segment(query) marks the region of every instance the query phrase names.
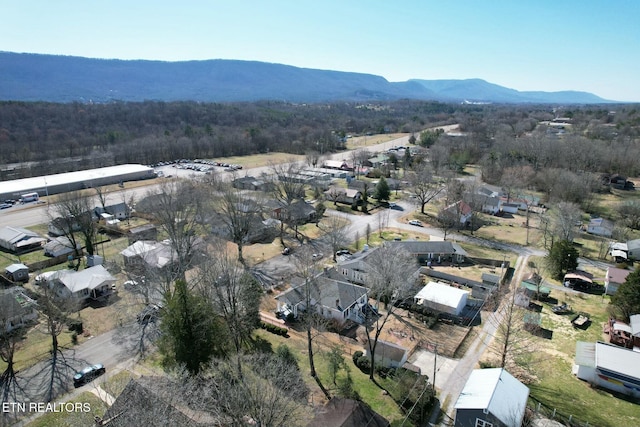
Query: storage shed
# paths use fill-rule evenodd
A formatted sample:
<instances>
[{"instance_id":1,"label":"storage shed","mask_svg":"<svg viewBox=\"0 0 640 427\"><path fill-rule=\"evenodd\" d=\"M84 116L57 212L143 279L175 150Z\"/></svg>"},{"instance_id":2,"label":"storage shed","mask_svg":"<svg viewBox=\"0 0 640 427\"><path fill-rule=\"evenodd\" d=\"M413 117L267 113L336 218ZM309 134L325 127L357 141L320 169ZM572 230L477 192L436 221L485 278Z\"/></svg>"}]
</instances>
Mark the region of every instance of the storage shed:
<instances>
[{"instance_id":1,"label":"storage shed","mask_svg":"<svg viewBox=\"0 0 640 427\"><path fill-rule=\"evenodd\" d=\"M15 282L29 282L29 268L25 265L20 263L10 264L7 268L6 266L5 272L8 277Z\"/></svg>"},{"instance_id":2,"label":"storage shed","mask_svg":"<svg viewBox=\"0 0 640 427\"><path fill-rule=\"evenodd\" d=\"M436 311L447 313L453 315L460 315L467 302L469 291L457 288L438 282L430 282L415 295L414 300L417 304L423 305Z\"/></svg>"}]
</instances>

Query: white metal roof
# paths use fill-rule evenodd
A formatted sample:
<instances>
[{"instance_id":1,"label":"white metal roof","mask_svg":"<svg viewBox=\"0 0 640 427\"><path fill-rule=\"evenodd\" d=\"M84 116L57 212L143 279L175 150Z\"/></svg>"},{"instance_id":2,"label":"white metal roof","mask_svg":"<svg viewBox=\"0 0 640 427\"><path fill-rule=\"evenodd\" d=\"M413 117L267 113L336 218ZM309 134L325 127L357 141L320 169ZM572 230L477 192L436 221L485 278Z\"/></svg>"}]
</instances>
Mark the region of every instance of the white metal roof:
<instances>
[{"instance_id":1,"label":"white metal roof","mask_svg":"<svg viewBox=\"0 0 640 427\"><path fill-rule=\"evenodd\" d=\"M426 300L449 307L457 308L459 305L461 300L469 294L469 291L456 288L442 283L434 282L430 282L416 294L414 298Z\"/></svg>"},{"instance_id":2,"label":"white metal roof","mask_svg":"<svg viewBox=\"0 0 640 427\"><path fill-rule=\"evenodd\" d=\"M599 342L596 343L595 360L596 367L600 368L626 376L640 380L640 353L621 347L609 344Z\"/></svg>"},{"instance_id":3,"label":"white metal roof","mask_svg":"<svg viewBox=\"0 0 640 427\"><path fill-rule=\"evenodd\" d=\"M491 369L477 369L472 372L455 404L455 409L480 409L487 410L507 426L520 426L525 409L529 393L528 387L523 384L505 370L501 368L493 368Z\"/></svg>"},{"instance_id":4,"label":"white metal roof","mask_svg":"<svg viewBox=\"0 0 640 427\"><path fill-rule=\"evenodd\" d=\"M51 187L78 182L85 182L103 178L141 172L149 172L153 168L137 164L124 164L115 166L93 169L64 173L42 176L0 182L0 194L18 194L35 189Z\"/></svg>"},{"instance_id":5,"label":"white metal roof","mask_svg":"<svg viewBox=\"0 0 640 427\"><path fill-rule=\"evenodd\" d=\"M630 317L630 322L632 333L633 336L640 337L640 314L636 314L631 316Z\"/></svg>"},{"instance_id":6,"label":"white metal roof","mask_svg":"<svg viewBox=\"0 0 640 427\"><path fill-rule=\"evenodd\" d=\"M50 277L50 280L56 278L65 285L72 293L85 289L92 290L102 285L115 283L116 280L101 264L93 267L87 268L78 272L71 270L62 270L56 271L56 274Z\"/></svg>"}]
</instances>

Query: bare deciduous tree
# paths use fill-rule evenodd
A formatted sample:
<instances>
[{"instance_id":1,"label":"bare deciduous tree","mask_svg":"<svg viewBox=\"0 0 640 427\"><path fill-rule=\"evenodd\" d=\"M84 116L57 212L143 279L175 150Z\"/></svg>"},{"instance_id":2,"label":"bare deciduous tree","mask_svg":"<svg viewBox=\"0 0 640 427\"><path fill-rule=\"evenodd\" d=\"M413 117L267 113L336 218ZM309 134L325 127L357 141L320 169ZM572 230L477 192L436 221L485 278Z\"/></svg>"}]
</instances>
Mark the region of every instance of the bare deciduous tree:
<instances>
[{"instance_id":1,"label":"bare deciduous tree","mask_svg":"<svg viewBox=\"0 0 640 427\"><path fill-rule=\"evenodd\" d=\"M294 203L304 198L305 191L305 184L300 180L298 175L302 168L300 164L293 162L283 164L271 165L272 175L272 194L280 206L281 217L277 218L281 221L280 238L281 243L284 247L284 226L287 225L294 229L297 239L297 224L296 220L292 215L291 208Z\"/></svg>"},{"instance_id":2,"label":"bare deciduous tree","mask_svg":"<svg viewBox=\"0 0 640 427\"><path fill-rule=\"evenodd\" d=\"M320 240L328 245L332 252L332 258L335 263L336 261L336 252L340 249L346 246L349 241L349 232L348 221L335 215L330 215L322 221L318 223L318 226L324 234L321 236Z\"/></svg>"},{"instance_id":3,"label":"bare deciduous tree","mask_svg":"<svg viewBox=\"0 0 640 427\"><path fill-rule=\"evenodd\" d=\"M418 266L415 258L405 250L385 245L376 249L367 257L366 262L370 268L367 274L367 283L371 290L371 294L376 300L376 307L380 310L380 303L384 304L386 309L384 314L377 312L370 311L365 322L365 328L367 344L371 361L370 379L374 380L375 364L375 351L380 336L389 318L394 312L396 302L403 299L408 295L408 291L415 286L416 280L415 274Z\"/></svg>"},{"instance_id":4,"label":"bare deciduous tree","mask_svg":"<svg viewBox=\"0 0 640 427\"><path fill-rule=\"evenodd\" d=\"M422 165L418 170L409 172L407 176L409 183L409 190L415 197L420 207L421 213L425 214L425 206L436 197L444 190L444 185L443 185L435 180L431 171L428 167Z\"/></svg>"},{"instance_id":5,"label":"bare deciduous tree","mask_svg":"<svg viewBox=\"0 0 640 427\"><path fill-rule=\"evenodd\" d=\"M293 259L296 267L296 272L303 280L303 290L305 311L304 320L307 338L307 347L310 369L310 374L315 380L327 398L330 398L329 392L323 385L315 369L314 352L313 341L316 335L320 333L320 329L322 326L322 319L316 313L317 308L314 303L320 300L317 279L319 267L316 260L312 255L312 250L307 244L298 250L294 255Z\"/></svg>"},{"instance_id":6,"label":"bare deciduous tree","mask_svg":"<svg viewBox=\"0 0 640 427\"><path fill-rule=\"evenodd\" d=\"M52 205L52 210L49 214L58 229L69 241L73 247L76 257L80 255L77 248L79 239L76 237L76 233L81 234L86 252L90 255L94 254L94 247L97 224L94 220L92 213L93 207L93 197L80 191L59 194Z\"/></svg>"}]
</instances>

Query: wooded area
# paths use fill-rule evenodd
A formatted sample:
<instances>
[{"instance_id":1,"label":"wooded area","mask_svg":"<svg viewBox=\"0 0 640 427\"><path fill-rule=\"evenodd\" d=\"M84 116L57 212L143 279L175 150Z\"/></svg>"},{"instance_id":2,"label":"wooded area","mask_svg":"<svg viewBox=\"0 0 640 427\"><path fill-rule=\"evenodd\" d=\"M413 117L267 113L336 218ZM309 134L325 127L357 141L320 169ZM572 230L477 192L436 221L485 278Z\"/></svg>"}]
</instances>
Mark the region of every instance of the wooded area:
<instances>
[{"instance_id":1,"label":"wooded area","mask_svg":"<svg viewBox=\"0 0 640 427\"><path fill-rule=\"evenodd\" d=\"M189 102L148 102L139 103L70 104L0 102L0 164L5 165L0 172L0 179L11 179L127 163L153 164L158 162L184 158L211 158L273 152L302 154L310 151L333 152L344 149L345 136L373 133L409 132L416 133L428 127L459 123L462 136L425 138L422 142L431 146L433 164L459 168L467 163L482 163L486 180L497 182L505 168L529 165L536 171L549 168L549 180L566 182L579 181L574 175L581 172L616 173L628 176L637 176L640 168L635 160L640 157L638 142L640 115L634 106L571 107L556 109L549 106L515 105L462 105L416 101L402 101L374 104L343 103L323 104L295 104L279 102L212 104ZM542 124L558 117L571 118L570 129ZM553 186L547 182L540 185Z\"/></svg>"}]
</instances>

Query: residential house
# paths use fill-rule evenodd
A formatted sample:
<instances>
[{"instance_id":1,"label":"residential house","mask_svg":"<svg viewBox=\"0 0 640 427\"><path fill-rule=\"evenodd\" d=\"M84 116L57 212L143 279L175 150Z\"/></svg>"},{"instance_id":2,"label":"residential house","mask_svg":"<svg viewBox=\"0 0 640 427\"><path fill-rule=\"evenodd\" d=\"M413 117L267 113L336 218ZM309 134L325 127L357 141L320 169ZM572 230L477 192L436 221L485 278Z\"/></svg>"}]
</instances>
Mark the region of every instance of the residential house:
<instances>
[{"instance_id":1,"label":"residential house","mask_svg":"<svg viewBox=\"0 0 640 427\"><path fill-rule=\"evenodd\" d=\"M5 268L5 272L6 276L11 280L15 282L29 282L29 268L25 265L21 263L14 263Z\"/></svg>"},{"instance_id":2,"label":"residential house","mask_svg":"<svg viewBox=\"0 0 640 427\"><path fill-rule=\"evenodd\" d=\"M14 253L21 253L40 248L46 240L37 233L24 228L18 227L5 226L5 227L0 228L0 247Z\"/></svg>"},{"instance_id":3,"label":"residential house","mask_svg":"<svg viewBox=\"0 0 640 427\"><path fill-rule=\"evenodd\" d=\"M0 290L0 307L3 307L0 311L0 329L9 332L17 328L23 327L34 321L38 318L37 306L36 302L27 296L21 287L14 287L6 290Z\"/></svg>"},{"instance_id":4,"label":"residential house","mask_svg":"<svg viewBox=\"0 0 640 427\"><path fill-rule=\"evenodd\" d=\"M116 219L120 220L127 219L130 215L130 208L126 203L122 202L117 204L109 205L104 207L96 207L93 212L95 217L99 217L103 214L107 214L111 215Z\"/></svg>"},{"instance_id":5,"label":"residential house","mask_svg":"<svg viewBox=\"0 0 640 427\"><path fill-rule=\"evenodd\" d=\"M296 200L287 206L280 202L275 200L268 201L266 204L267 208L271 209L271 214L272 218L289 223L300 225L315 221L317 216L317 213L314 206L306 202L301 198Z\"/></svg>"},{"instance_id":6,"label":"residential house","mask_svg":"<svg viewBox=\"0 0 640 427\"><path fill-rule=\"evenodd\" d=\"M147 224L129 229L128 234L127 232L128 242L130 245L140 240L157 240L157 236L158 232L156 226L152 223Z\"/></svg>"},{"instance_id":7,"label":"residential house","mask_svg":"<svg viewBox=\"0 0 640 427\"><path fill-rule=\"evenodd\" d=\"M129 272L143 276L148 268L156 270L161 270L166 268L170 268L173 263L176 259L176 255L169 241L158 242L154 241L141 240L134 243L119 253L123 256L125 269Z\"/></svg>"},{"instance_id":8,"label":"residential house","mask_svg":"<svg viewBox=\"0 0 640 427\"><path fill-rule=\"evenodd\" d=\"M335 268L335 272L344 279L350 282L362 285L366 285L368 280L368 275L371 270L371 266L365 260L368 253L366 253L340 263ZM329 274L332 275L333 270L329 270Z\"/></svg>"},{"instance_id":9,"label":"residential house","mask_svg":"<svg viewBox=\"0 0 640 427\"><path fill-rule=\"evenodd\" d=\"M306 427L390 427L390 422L373 410L362 401L343 398L338 397L334 397L323 407L317 410L314 418Z\"/></svg>"},{"instance_id":10,"label":"residential house","mask_svg":"<svg viewBox=\"0 0 640 427\"><path fill-rule=\"evenodd\" d=\"M365 166L375 168L379 168L383 166L388 162L389 158L389 156L385 154L380 154L378 155L370 158L363 162L363 166Z\"/></svg>"},{"instance_id":11,"label":"residential house","mask_svg":"<svg viewBox=\"0 0 640 427\"><path fill-rule=\"evenodd\" d=\"M275 297L277 302L277 311L285 316L291 313L297 317L301 311L314 310L322 316L328 319L333 319L341 323L350 320L360 323L364 321L363 308L368 305L368 289L362 286L321 276L317 276L311 283L296 285ZM306 307L306 299L307 286L310 286L310 301L311 307Z\"/></svg>"},{"instance_id":12,"label":"residential house","mask_svg":"<svg viewBox=\"0 0 640 427\"><path fill-rule=\"evenodd\" d=\"M74 246L68 237L63 236L59 236L52 239L44 245L44 255L56 258L55 257L74 253ZM82 245L78 242L76 242L76 250L81 254Z\"/></svg>"},{"instance_id":13,"label":"residential house","mask_svg":"<svg viewBox=\"0 0 640 427\"><path fill-rule=\"evenodd\" d=\"M430 282L420 290L414 297L414 303L425 306L435 311L457 316L461 314L467 302L469 291L457 288L443 283L435 282Z\"/></svg>"},{"instance_id":14,"label":"residential house","mask_svg":"<svg viewBox=\"0 0 640 427\"><path fill-rule=\"evenodd\" d=\"M614 295L620 285L625 282L626 278L631 272L631 271L614 267L608 267L605 279L605 293L608 295Z\"/></svg>"},{"instance_id":15,"label":"residential house","mask_svg":"<svg viewBox=\"0 0 640 427\"><path fill-rule=\"evenodd\" d=\"M529 393L529 389L503 368L494 368L490 369L479 369L473 370L455 404L455 427L521 427L525 414Z\"/></svg>"},{"instance_id":16,"label":"residential house","mask_svg":"<svg viewBox=\"0 0 640 427\"><path fill-rule=\"evenodd\" d=\"M637 239L633 240L627 241L627 256L629 260L633 260L636 261L640 260L640 239Z\"/></svg>"},{"instance_id":17,"label":"residential house","mask_svg":"<svg viewBox=\"0 0 640 427\"><path fill-rule=\"evenodd\" d=\"M171 426L190 427L219 425L219 421L206 412L195 409L186 396L176 391L181 389L166 378L160 377L147 376L130 380L109 408L101 419L96 419L98 425L113 427L148 426Z\"/></svg>"},{"instance_id":18,"label":"residential house","mask_svg":"<svg viewBox=\"0 0 640 427\"><path fill-rule=\"evenodd\" d=\"M474 202L477 206L481 212L492 215L495 215L501 211L502 205L502 201L499 197L493 196L478 196L474 198Z\"/></svg>"},{"instance_id":19,"label":"residential house","mask_svg":"<svg viewBox=\"0 0 640 427\"><path fill-rule=\"evenodd\" d=\"M464 263L468 255L464 249L455 242L445 241L392 241L384 243L394 248L403 249L416 257L419 264L425 264L430 262L434 262L439 264L443 262L450 262L456 264Z\"/></svg>"},{"instance_id":20,"label":"residential house","mask_svg":"<svg viewBox=\"0 0 640 427\"><path fill-rule=\"evenodd\" d=\"M78 217L69 217L65 218L61 217L54 218L48 225L48 233L52 236L61 236L66 235L71 231L75 232L82 229L82 224L97 220L97 218L94 218L91 212L86 212Z\"/></svg>"},{"instance_id":21,"label":"residential house","mask_svg":"<svg viewBox=\"0 0 640 427\"><path fill-rule=\"evenodd\" d=\"M409 354L409 350L397 344L379 339L377 342L375 353L375 364L390 368L402 367L407 361ZM368 351L368 347L365 347L363 354L370 358Z\"/></svg>"},{"instance_id":22,"label":"residential house","mask_svg":"<svg viewBox=\"0 0 640 427\"><path fill-rule=\"evenodd\" d=\"M472 208L466 203L461 200L444 208L444 211L453 214L458 220L461 226L464 226L468 224L472 218L473 212Z\"/></svg>"},{"instance_id":23,"label":"residential house","mask_svg":"<svg viewBox=\"0 0 640 427\"><path fill-rule=\"evenodd\" d=\"M598 218L592 218L587 226L587 233L607 237L611 237L613 233L614 227L614 223L608 219Z\"/></svg>"},{"instance_id":24,"label":"residential house","mask_svg":"<svg viewBox=\"0 0 640 427\"><path fill-rule=\"evenodd\" d=\"M600 342L595 343L578 341L576 345L575 363L571 372L579 378L593 385L634 397L640 397L640 352L611 344Z\"/></svg>"},{"instance_id":25,"label":"residential house","mask_svg":"<svg viewBox=\"0 0 640 427\"><path fill-rule=\"evenodd\" d=\"M59 298L66 299L72 299L82 303L91 300L102 300L109 297L113 293L112 288L116 282L116 278L111 275L101 264L78 271L72 270L59 270L47 277L47 286L54 291Z\"/></svg>"},{"instance_id":26,"label":"residential house","mask_svg":"<svg viewBox=\"0 0 640 427\"><path fill-rule=\"evenodd\" d=\"M333 187L324 192L326 200L330 201L334 201L336 203L341 203L353 205L354 203L358 203L362 198L362 191L355 189L346 189L337 187Z\"/></svg>"}]
</instances>

